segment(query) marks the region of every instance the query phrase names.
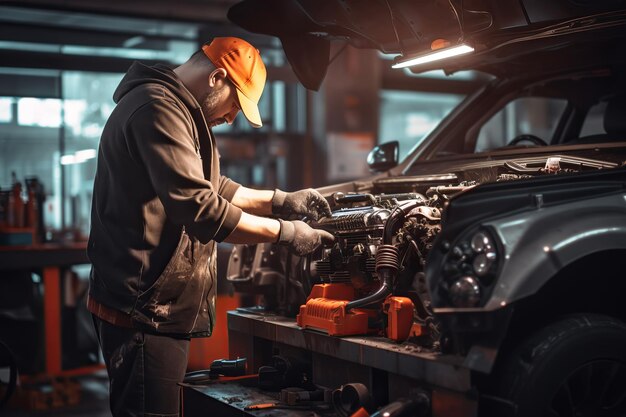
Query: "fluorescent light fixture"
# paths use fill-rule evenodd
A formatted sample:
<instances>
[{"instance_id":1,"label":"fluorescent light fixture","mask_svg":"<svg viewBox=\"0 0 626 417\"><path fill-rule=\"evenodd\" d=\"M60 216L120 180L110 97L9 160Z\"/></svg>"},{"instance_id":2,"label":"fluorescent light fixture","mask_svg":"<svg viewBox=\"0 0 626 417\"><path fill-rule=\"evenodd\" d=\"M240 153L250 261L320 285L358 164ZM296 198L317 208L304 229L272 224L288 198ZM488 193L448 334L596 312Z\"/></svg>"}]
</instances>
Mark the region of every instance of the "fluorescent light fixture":
<instances>
[{"instance_id":1,"label":"fluorescent light fixture","mask_svg":"<svg viewBox=\"0 0 626 417\"><path fill-rule=\"evenodd\" d=\"M84 150L78 151L73 154L69 154L61 156L60 161L61 165L66 165L79 164L96 157L97 153L95 149L88 149Z\"/></svg>"},{"instance_id":2,"label":"fluorescent light fixture","mask_svg":"<svg viewBox=\"0 0 626 417\"><path fill-rule=\"evenodd\" d=\"M469 53L474 51L474 47L464 44L454 46L438 50L422 55L404 60L391 66L395 69L418 65L460 55Z\"/></svg>"},{"instance_id":3,"label":"fluorescent light fixture","mask_svg":"<svg viewBox=\"0 0 626 417\"><path fill-rule=\"evenodd\" d=\"M77 161L79 162L83 162L87 160L92 159L96 157L96 150L94 149L85 149L87 150L83 150L75 152L75 156Z\"/></svg>"},{"instance_id":4,"label":"fluorescent light fixture","mask_svg":"<svg viewBox=\"0 0 626 417\"><path fill-rule=\"evenodd\" d=\"M76 160L75 155L71 154L69 155L65 155L61 156L60 161L61 165L66 165L75 164L76 162Z\"/></svg>"}]
</instances>

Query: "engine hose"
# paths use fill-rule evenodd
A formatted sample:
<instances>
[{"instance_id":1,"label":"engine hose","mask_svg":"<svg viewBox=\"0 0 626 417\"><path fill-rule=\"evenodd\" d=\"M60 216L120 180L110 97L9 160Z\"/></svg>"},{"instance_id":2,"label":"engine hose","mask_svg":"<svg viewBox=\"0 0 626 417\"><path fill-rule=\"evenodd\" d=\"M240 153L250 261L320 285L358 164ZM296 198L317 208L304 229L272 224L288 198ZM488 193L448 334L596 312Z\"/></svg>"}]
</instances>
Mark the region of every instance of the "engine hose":
<instances>
[{"instance_id":1,"label":"engine hose","mask_svg":"<svg viewBox=\"0 0 626 417\"><path fill-rule=\"evenodd\" d=\"M426 197L431 197L437 194L443 195L447 197L451 193L455 194L466 190L475 186L473 185L468 186L466 185L461 185L457 186L438 186L429 188L426 192Z\"/></svg>"},{"instance_id":2,"label":"engine hose","mask_svg":"<svg viewBox=\"0 0 626 417\"><path fill-rule=\"evenodd\" d=\"M383 301L392 291L393 281L399 268L399 261L398 248L392 245L383 244L378 247L376 255L376 271L382 283L380 287L375 293L363 298L349 302L345 307L346 311Z\"/></svg>"},{"instance_id":3,"label":"engine hose","mask_svg":"<svg viewBox=\"0 0 626 417\"><path fill-rule=\"evenodd\" d=\"M393 237L396 231L396 225L399 221L403 220L407 213L416 207L424 205L424 201L417 201L406 205L402 207L398 206L391 213L386 223L383 234L383 243L390 245L392 244Z\"/></svg>"},{"instance_id":4,"label":"engine hose","mask_svg":"<svg viewBox=\"0 0 626 417\"><path fill-rule=\"evenodd\" d=\"M399 268L399 262L398 249L391 243L396 230L395 225L401 220L403 220L406 214L416 207L423 205L423 201L416 201L405 206L394 209L387 220L383 234L383 245L380 245L376 254L376 271L382 283L380 288L374 293L364 298L349 302L345 307L345 311L383 301L386 297L392 293L393 282Z\"/></svg>"}]
</instances>

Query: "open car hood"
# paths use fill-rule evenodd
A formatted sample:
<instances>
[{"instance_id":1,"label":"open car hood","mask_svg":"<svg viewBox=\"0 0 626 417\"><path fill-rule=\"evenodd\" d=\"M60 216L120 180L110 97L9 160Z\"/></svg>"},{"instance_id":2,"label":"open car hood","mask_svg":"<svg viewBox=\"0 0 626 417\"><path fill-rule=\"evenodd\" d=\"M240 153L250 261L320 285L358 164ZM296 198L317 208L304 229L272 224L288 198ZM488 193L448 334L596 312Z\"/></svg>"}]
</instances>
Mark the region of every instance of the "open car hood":
<instances>
[{"instance_id":1,"label":"open car hood","mask_svg":"<svg viewBox=\"0 0 626 417\"><path fill-rule=\"evenodd\" d=\"M474 53L410 68L416 73L440 68L448 73L468 69L480 70L499 76L506 74L511 67L520 72L520 66L532 65L531 54L537 54L543 68L546 64L541 53L566 47L576 42L587 43L593 39L623 37L626 32L626 0L354 0L245 0L231 7L227 16L231 21L249 31L278 37L281 41L287 57L296 75L306 88L317 90L323 81L330 58L330 41L344 41L358 48L373 48L385 53L395 53L401 59L431 51L433 44L442 40L451 45L466 43L475 49Z\"/></svg>"}]
</instances>

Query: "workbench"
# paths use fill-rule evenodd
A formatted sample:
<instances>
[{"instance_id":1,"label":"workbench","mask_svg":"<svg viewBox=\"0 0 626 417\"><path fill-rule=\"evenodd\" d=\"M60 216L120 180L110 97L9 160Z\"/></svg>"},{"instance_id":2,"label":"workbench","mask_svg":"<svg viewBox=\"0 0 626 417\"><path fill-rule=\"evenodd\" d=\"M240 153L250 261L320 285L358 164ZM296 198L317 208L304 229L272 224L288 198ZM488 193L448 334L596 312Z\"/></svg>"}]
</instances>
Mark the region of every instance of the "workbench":
<instances>
[{"instance_id":1,"label":"workbench","mask_svg":"<svg viewBox=\"0 0 626 417\"><path fill-rule=\"evenodd\" d=\"M61 313L62 307L61 274L64 269L73 265L85 264L90 263L86 252L87 242L59 244L48 243L29 246L0 246L0 273L4 270L41 270L44 289L43 303L44 307L43 311L45 348L45 376L68 376L88 373L102 368L102 365L95 365L65 370L62 366L62 344Z\"/></svg>"},{"instance_id":2,"label":"workbench","mask_svg":"<svg viewBox=\"0 0 626 417\"><path fill-rule=\"evenodd\" d=\"M248 382L223 382L217 381L209 385L198 386L183 384L183 404L182 417L198 417L202 416L221 417L248 417L252 416L281 417L338 417L330 405L323 408L292 407L277 405L250 411L248 408L260 405L270 405L277 402L278 394L261 390L253 385L256 378L252 377Z\"/></svg>"},{"instance_id":3,"label":"workbench","mask_svg":"<svg viewBox=\"0 0 626 417\"><path fill-rule=\"evenodd\" d=\"M476 403L472 397L471 371L463 365L463 359L457 356L440 354L408 342L398 343L384 337L372 336L333 337L321 332L304 330L297 326L295 319L273 314L255 314L242 309L228 312L228 325L230 358L247 357L248 373L256 373L261 366L270 364L274 355L283 355L308 363L311 381L322 388L335 389L344 384L361 383L366 386L379 405L384 405L401 397L409 397L418 390L426 390L431 397L432 407L442 415L475 415ZM269 410L245 411L245 407L254 403L275 401L275 393L260 391L257 387L225 382L204 387L185 386L183 390L184 417L191 417L209 415L228 416L268 415ZM300 416L293 410L272 409L272 415ZM314 410L309 410L307 416ZM319 415L325 414L315 411Z\"/></svg>"}]
</instances>

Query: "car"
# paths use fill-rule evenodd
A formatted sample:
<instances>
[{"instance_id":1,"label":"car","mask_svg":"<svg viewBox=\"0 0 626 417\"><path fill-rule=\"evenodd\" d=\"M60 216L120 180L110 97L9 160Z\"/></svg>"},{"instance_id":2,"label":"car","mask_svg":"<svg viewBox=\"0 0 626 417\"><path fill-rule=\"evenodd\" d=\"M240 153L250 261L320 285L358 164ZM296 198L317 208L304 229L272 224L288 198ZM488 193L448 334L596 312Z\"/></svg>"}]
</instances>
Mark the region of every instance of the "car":
<instances>
[{"instance_id":1,"label":"car","mask_svg":"<svg viewBox=\"0 0 626 417\"><path fill-rule=\"evenodd\" d=\"M398 142L385 143L374 148L367 159L373 176L318 189L333 206L333 216L309 223L336 234L336 242L303 259L272 245L236 246L229 265L228 277L240 291L264 293L266 306L282 317L299 316L289 332L306 332L305 341L322 331L326 337L305 342L296 333L280 338L281 330L258 332L241 324L243 319L258 323L244 312L230 314L232 336L269 340L272 347L308 357L322 384L347 384L350 378L336 368L366 367L371 377L351 377L367 386L387 412L400 404L407 410L426 394L428 407L393 415L524 416L617 416L626 414L626 278L626 40L626 1L419 1L276 1L246 0L232 7L228 18L248 30L280 37L293 70L308 89L319 87L327 66L330 41L340 39L358 47L398 54L396 67L463 46L464 54L411 67L414 72L443 69L447 74L466 69L488 73L491 80L457 106L403 161L398 161ZM365 328L352 333L320 323L313 310L329 300L342 301L343 316L367 314ZM389 330L400 322L403 298L411 301L411 325L402 327L401 337ZM323 293L331 283L350 287L350 297ZM358 344L359 356L350 353L343 341ZM322 371L329 355L337 372ZM381 334L394 342L382 342Z\"/></svg>"}]
</instances>

